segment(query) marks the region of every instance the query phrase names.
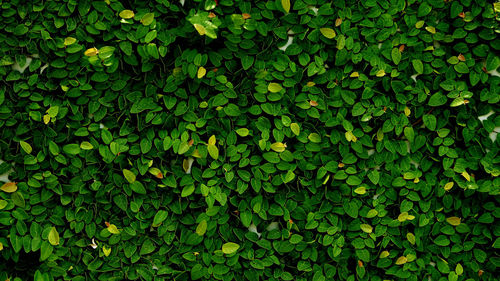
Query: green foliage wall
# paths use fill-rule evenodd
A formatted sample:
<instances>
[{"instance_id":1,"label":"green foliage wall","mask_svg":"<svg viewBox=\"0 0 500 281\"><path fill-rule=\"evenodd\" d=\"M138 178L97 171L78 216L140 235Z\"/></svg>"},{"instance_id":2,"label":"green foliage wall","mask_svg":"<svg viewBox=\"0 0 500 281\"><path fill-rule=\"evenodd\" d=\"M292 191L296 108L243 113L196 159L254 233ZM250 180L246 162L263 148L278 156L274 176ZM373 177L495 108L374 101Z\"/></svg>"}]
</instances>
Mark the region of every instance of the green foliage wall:
<instances>
[{"instance_id":1,"label":"green foliage wall","mask_svg":"<svg viewBox=\"0 0 500 281\"><path fill-rule=\"evenodd\" d=\"M500 165L498 133L500 129L499 24L500 3L483 0L279 0L273 1L205 0L166 1L120 0L0 1L0 280L291 280L497 280L500 261Z\"/></svg>"}]
</instances>

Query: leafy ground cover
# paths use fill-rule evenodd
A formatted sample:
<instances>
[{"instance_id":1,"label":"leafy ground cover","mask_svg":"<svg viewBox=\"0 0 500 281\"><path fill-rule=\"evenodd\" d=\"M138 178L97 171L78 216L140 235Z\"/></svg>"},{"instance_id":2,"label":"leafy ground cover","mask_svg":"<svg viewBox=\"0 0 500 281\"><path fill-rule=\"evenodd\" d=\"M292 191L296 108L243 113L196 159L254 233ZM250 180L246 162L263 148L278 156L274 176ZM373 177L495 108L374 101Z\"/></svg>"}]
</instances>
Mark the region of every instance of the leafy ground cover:
<instances>
[{"instance_id":1,"label":"leafy ground cover","mask_svg":"<svg viewBox=\"0 0 500 281\"><path fill-rule=\"evenodd\" d=\"M205 0L166 1L100 0L29 1L13 0L0 2L0 280L386 280L497 280L500 261L500 165L498 133L500 129L499 21L500 3L483 0L364 0L285 0L267 1Z\"/></svg>"}]
</instances>

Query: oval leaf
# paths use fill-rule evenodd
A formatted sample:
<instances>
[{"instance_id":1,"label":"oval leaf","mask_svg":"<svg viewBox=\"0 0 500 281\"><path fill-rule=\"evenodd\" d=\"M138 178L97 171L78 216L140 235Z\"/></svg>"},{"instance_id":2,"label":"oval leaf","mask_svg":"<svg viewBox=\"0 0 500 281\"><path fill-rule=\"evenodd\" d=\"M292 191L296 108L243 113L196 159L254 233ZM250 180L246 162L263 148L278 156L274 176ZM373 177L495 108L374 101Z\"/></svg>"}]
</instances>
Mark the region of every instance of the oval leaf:
<instances>
[{"instance_id":1,"label":"oval leaf","mask_svg":"<svg viewBox=\"0 0 500 281\"><path fill-rule=\"evenodd\" d=\"M57 245L59 245L60 238L58 233L55 227L52 227L49 233L48 238L50 244L54 246Z\"/></svg>"},{"instance_id":2,"label":"oval leaf","mask_svg":"<svg viewBox=\"0 0 500 281\"><path fill-rule=\"evenodd\" d=\"M237 251L240 247L238 244L232 242L228 242L228 243L223 244L222 249L223 253L227 254L231 254Z\"/></svg>"}]
</instances>

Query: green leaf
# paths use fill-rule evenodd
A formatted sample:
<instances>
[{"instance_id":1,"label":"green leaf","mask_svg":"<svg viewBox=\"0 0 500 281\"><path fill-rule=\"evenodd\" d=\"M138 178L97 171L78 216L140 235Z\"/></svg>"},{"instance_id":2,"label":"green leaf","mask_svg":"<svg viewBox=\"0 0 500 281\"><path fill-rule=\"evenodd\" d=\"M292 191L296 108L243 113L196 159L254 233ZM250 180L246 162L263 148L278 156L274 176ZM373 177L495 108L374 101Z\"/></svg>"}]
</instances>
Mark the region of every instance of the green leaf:
<instances>
[{"instance_id":1,"label":"green leaf","mask_svg":"<svg viewBox=\"0 0 500 281\"><path fill-rule=\"evenodd\" d=\"M153 22L154 18L154 13L147 13L144 15L143 16L140 21L144 26L148 26L149 25Z\"/></svg>"},{"instance_id":2,"label":"green leaf","mask_svg":"<svg viewBox=\"0 0 500 281\"><path fill-rule=\"evenodd\" d=\"M249 132L250 131L246 128L239 128L241 129L237 129L236 132L236 133L242 137L244 137L248 136Z\"/></svg>"},{"instance_id":3,"label":"green leaf","mask_svg":"<svg viewBox=\"0 0 500 281\"><path fill-rule=\"evenodd\" d=\"M467 65L463 62L459 62L458 64L454 65L454 69L459 73L466 74L464 73L469 73L469 69Z\"/></svg>"},{"instance_id":4,"label":"green leaf","mask_svg":"<svg viewBox=\"0 0 500 281\"><path fill-rule=\"evenodd\" d=\"M319 134L315 133L310 133L312 134L309 134L308 138L311 142L315 143L319 143L321 142L321 138Z\"/></svg>"},{"instance_id":5,"label":"green leaf","mask_svg":"<svg viewBox=\"0 0 500 281\"><path fill-rule=\"evenodd\" d=\"M412 60L412 64L415 70L418 74L423 74L424 70L424 67L422 61L417 59L413 59L415 60Z\"/></svg>"},{"instance_id":6,"label":"green leaf","mask_svg":"<svg viewBox=\"0 0 500 281\"><path fill-rule=\"evenodd\" d=\"M207 148L209 154L213 159L217 160L219 156L219 152L218 148L214 145L208 145Z\"/></svg>"},{"instance_id":7,"label":"green leaf","mask_svg":"<svg viewBox=\"0 0 500 281\"><path fill-rule=\"evenodd\" d=\"M127 169L123 169L122 171L125 178L129 183L131 183L135 182L136 178L136 175L131 171Z\"/></svg>"},{"instance_id":8,"label":"green leaf","mask_svg":"<svg viewBox=\"0 0 500 281\"><path fill-rule=\"evenodd\" d=\"M22 141L20 141L20 145L23 150L28 154L31 154L32 150L32 148L30 144L26 142Z\"/></svg>"},{"instance_id":9,"label":"green leaf","mask_svg":"<svg viewBox=\"0 0 500 281\"><path fill-rule=\"evenodd\" d=\"M300 128L298 124L296 123L292 123L291 122L290 127L293 133L297 136L300 134Z\"/></svg>"},{"instance_id":10,"label":"green leaf","mask_svg":"<svg viewBox=\"0 0 500 281\"><path fill-rule=\"evenodd\" d=\"M397 65L400 63L401 59L401 53L398 48L393 48L391 52L391 56L394 63Z\"/></svg>"},{"instance_id":11,"label":"green leaf","mask_svg":"<svg viewBox=\"0 0 500 281\"><path fill-rule=\"evenodd\" d=\"M272 93L277 93L281 91L282 90L282 86L280 84L276 83L269 83L268 87L268 91Z\"/></svg>"},{"instance_id":12,"label":"green leaf","mask_svg":"<svg viewBox=\"0 0 500 281\"><path fill-rule=\"evenodd\" d=\"M48 238L49 243L54 246L59 245L60 240L59 235L55 227L52 227L49 233Z\"/></svg>"},{"instance_id":13,"label":"green leaf","mask_svg":"<svg viewBox=\"0 0 500 281\"><path fill-rule=\"evenodd\" d=\"M68 144L63 146L63 151L68 154L75 155L80 153L80 148L78 144Z\"/></svg>"},{"instance_id":14,"label":"green leaf","mask_svg":"<svg viewBox=\"0 0 500 281\"><path fill-rule=\"evenodd\" d=\"M142 255L147 255L155 251L156 247L153 242L149 239L147 238L143 243L141 247L139 255L144 256Z\"/></svg>"},{"instance_id":15,"label":"green leaf","mask_svg":"<svg viewBox=\"0 0 500 281\"><path fill-rule=\"evenodd\" d=\"M335 31L333 29L329 28L320 28L320 31L322 35L329 39L333 39L336 35Z\"/></svg>"},{"instance_id":16,"label":"green leaf","mask_svg":"<svg viewBox=\"0 0 500 281\"><path fill-rule=\"evenodd\" d=\"M195 190L195 186L193 185L188 185L184 187L181 193L181 197L187 197L192 194Z\"/></svg>"},{"instance_id":17,"label":"green leaf","mask_svg":"<svg viewBox=\"0 0 500 281\"><path fill-rule=\"evenodd\" d=\"M153 227L157 227L161 225L164 220L168 217L168 212L164 210L159 210L154 217L153 222Z\"/></svg>"},{"instance_id":18,"label":"green leaf","mask_svg":"<svg viewBox=\"0 0 500 281\"><path fill-rule=\"evenodd\" d=\"M124 19L129 19L134 17L135 15L133 11L129 10L122 10L119 14L120 17Z\"/></svg>"},{"instance_id":19,"label":"green leaf","mask_svg":"<svg viewBox=\"0 0 500 281\"><path fill-rule=\"evenodd\" d=\"M225 254L231 254L236 252L240 247L238 244L232 242L228 242L224 244L223 244L222 248L222 252Z\"/></svg>"},{"instance_id":20,"label":"green leaf","mask_svg":"<svg viewBox=\"0 0 500 281\"><path fill-rule=\"evenodd\" d=\"M200 235L198 236L202 236L206 233L207 227L207 222L206 220L202 220L198 225L196 229L196 234Z\"/></svg>"},{"instance_id":21,"label":"green leaf","mask_svg":"<svg viewBox=\"0 0 500 281\"><path fill-rule=\"evenodd\" d=\"M434 94L430 97L428 104L431 106L440 106L446 104L447 100L447 97L440 92L438 92Z\"/></svg>"}]
</instances>

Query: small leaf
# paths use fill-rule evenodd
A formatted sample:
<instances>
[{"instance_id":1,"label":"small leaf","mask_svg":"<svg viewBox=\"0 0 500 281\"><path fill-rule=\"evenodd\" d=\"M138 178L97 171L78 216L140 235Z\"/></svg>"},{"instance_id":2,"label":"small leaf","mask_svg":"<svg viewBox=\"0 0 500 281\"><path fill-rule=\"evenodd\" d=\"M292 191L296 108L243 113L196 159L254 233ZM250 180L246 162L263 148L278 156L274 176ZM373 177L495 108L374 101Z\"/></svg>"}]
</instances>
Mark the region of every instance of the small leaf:
<instances>
[{"instance_id":1,"label":"small leaf","mask_svg":"<svg viewBox=\"0 0 500 281\"><path fill-rule=\"evenodd\" d=\"M436 31L435 27L431 26L426 26L425 29L432 34L435 34L436 32Z\"/></svg>"},{"instance_id":2,"label":"small leaf","mask_svg":"<svg viewBox=\"0 0 500 281\"><path fill-rule=\"evenodd\" d=\"M465 171L460 174L468 181L470 181L470 176L468 172L466 171Z\"/></svg>"},{"instance_id":3,"label":"small leaf","mask_svg":"<svg viewBox=\"0 0 500 281\"><path fill-rule=\"evenodd\" d=\"M286 147L286 145L280 142L276 142L276 143L271 144L270 148L275 151L277 152L281 152L285 151Z\"/></svg>"},{"instance_id":4,"label":"small leaf","mask_svg":"<svg viewBox=\"0 0 500 281\"><path fill-rule=\"evenodd\" d=\"M286 13L289 13L291 5L290 2L290 0L281 0L281 2L282 6Z\"/></svg>"},{"instance_id":5,"label":"small leaf","mask_svg":"<svg viewBox=\"0 0 500 281\"><path fill-rule=\"evenodd\" d=\"M49 233L48 238L50 244L54 246L59 245L60 240L59 235L55 227L52 227Z\"/></svg>"},{"instance_id":6,"label":"small leaf","mask_svg":"<svg viewBox=\"0 0 500 281\"><path fill-rule=\"evenodd\" d=\"M74 44L77 41L76 38L70 37L66 37L64 41L64 45L67 46Z\"/></svg>"},{"instance_id":7,"label":"small leaf","mask_svg":"<svg viewBox=\"0 0 500 281\"><path fill-rule=\"evenodd\" d=\"M206 220L202 220L198 225L196 229L196 234L200 235L198 236L202 236L206 233L207 227L207 222Z\"/></svg>"},{"instance_id":8,"label":"small leaf","mask_svg":"<svg viewBox=\"0 0 500 281\"><path fill-rule=\"evenodd\" d=\"M391 52L391 56L394 63L397 65L400 63L401 59L401 53L398 48L393 48Z\"/></svg>"},{"instance_id":9,"label":"small leaf","mask_svg":"<svg viewBox=\"0 0 500 281\"><path fill-rule=\"evenodd\" d=\"M206 30L205 27L199 24L195 24L197 23L193 24L196 30L197 30L200 35L204 35L206 34Z\"/></svg>"},{"instance_id":10,"label":"small leaf","mask_svg":"<svg viewBox=\"0 0 500 281\"><path fill-rule=\"evenodd\" d=\"M282 90L282 86L280 84L276 83L269 83L268 87L268 91L273 92L271 93L276 93L281 91Z\"/></svg>"},{"instance_id":11,"label":"small leaf","mask_svg":"<svg viewBox=\"0 0 500 281\"><path fill-rule=\"evenodd\" d=\"M456 274L458 275L462 275L464 271L463 268L463 266L459 263L457 263L455 270Z\"/></svg>"},{"instance_id":12,"label":"small leaf","mask_svg":"<svg viewBox=\"0 0 500 281\"><path fill-rule=\"evenodd\" d=\"M323 35L324 36L329 39L333 39L336 35L335 31L333 29L329 28L320 28L320 31Z\"/></svg>"},{"instance_id":13,"label":"small leaf","mask_svg":"<svg viewBox=\"0 0 500 281\"><path fill-rule=\"evenodd\" d=\"M209 154L213 159L217 160L219 155L219 152L218 148L214 145L208 145L207 148Z\"/></svg>"},{"instance_id":14,"label":"small leaf","mask_svg":"<svg viewBox=\"0 0 500 281\"><path fill-rule=\"evenodd\" d=\"M294 134L298 136L300 133L300 126L296 123L291 123L290 126L291 129Z\"/></svg>"},{"instance_id":15,"label":"small leaf","mask_svg":"<svg viewBox=\"0 0 500 281\"><path fill-rule=\"evenodd\" d=\"M362 186L357 188L354 190L354 193L361 195L366 194L366 187Z\"/></svg>"},{"instance_id":16,"label":"small leaf","mask_svg":"<svg viewBox=\"0 0 500 281\"><path fill-rule=\"evenodd\" d=\"M181 197L187 197L192 194L195 190L195 186L192 184L185 186L183 189L181 193Z\"/></svg>"},{"instance_id":17,"label":"small leaf","mask_svg":"<svg viewBox=\"0 0 500 281\"><path fill-rule=\"evenodd\" d=\"M92 150L94 148L92 144L90 142L86 141L85 141L80 144L80 148L84 150Z\"/></svg>"},{"instance_id":18,"label":"small leaf","mask_svg":"<svg viewBox=\"0 0 500 281\"><path fill-rule=\"evenodd\" d=\"M449 191L454 185L454 182L449 182L445 184L443 188L444 188L445 191Z\"/></svg>"},{"instance_id":19,"label":"small leaf","mask_svg":"<svg viewBox=\"0 0 500 281\"><path fill-rule=\"evenodd\" d=\"M216 143L216 139L215 135L213 135L209 138L208 143L208 145L215 145Z\"/></svg>"},{"instance_id":20,"label":"small leaf","mask_svg":"<svg viewBox=\"0 0 500 281\"><path fill-rule=\"evenodd\" d=\"M188 158L183 160L183 164L182 165L185 172L185 173L190 174L192 165L194 161L194 159L190 157Z\"/></svg>"},{"instance_id":21,"label":"small leaf","mask_svg":"<svg viewBox=\"0 0 500 281\"><path fill-rule=\"evenodd\" d=\"M104 247L102 249L104 254L107 258L109 256L111 252L111 248L106 248L106 246L102 246Z\"/></svg>"},{"instance_id":22,"label":"small leaf","mask_svg":"<svg viewBox=\"0 0 500 281\"><path fill-rule=\"evenodd\" d=\"M450 217L445 220L450 224L454 226L457 226L461 224L461 219L457 217Z\"/></svg>"},{"instance_id":23,"label":"small leaf","mask_svg":"<svg viewBox=\"0 0 500 281\"><path fill-rule=\"evenodd\" d=\"M415 60L412 60L412 64L415 70L418 74L423 74L424 68L422 61L417 59L413 59Z\"/></svg>"},{"instance_id":24,"label":"small leaf","mask_svg":"<svg viewBox=\"0 0 500 281\"><path fill-rule=\"evenodd\" d=\"M384 74L386 74L384 69L381 69L377 71L376 76L378 77L382 77L386 75Z\"/></svg>"},{"instance_id":25,"label":"small leaf","mask_svg":"<svg viewBox=\"0 0 500 281\"><path fill-rule=\"evenodd\" d=\"M32 150L32 148L30 144L26 142L22 141L20 141L21 148L28 154L31 154Z\"/></svg>"},{"instance_id":26,"label":"small leaf","mask_svg":"<svg viewBox=\"0 0 500 281\"><path fill-rule=\"evenodd\" d=\"M92 48L87 49L84 53L84 55L89 57L96 56L98 53L98 49L94 47Z\"/></svg>"},{"instance_id":27,"label":"small leaf","mask_svg":"<svg viewBox=\"0 0 500 281\"><path fill-rule=\"evenodd\" d=\"M122 171L125 178L129 183L131 183L135 182L136 179L136 175L131 171L127 169L123 169L123 171Z\"/></svg>"},{"instance_id":28,"label":"small leaf","mask_svg":"<svg viewBox=\"0 0 500 281\"><path fill-rule=\"evenodd\" d=\"M124 10L119 13L119 16L124 19L129 19L134 17L135 15L133 11L131 10Z\"/></svg>"},{"instance_id":29,"label":"small leaf","mask_svg":"<svg viewBox=\"0 0 500 281\"><path fill-rule=\"evenodd\" d=\"M200 79L204 77L206 73L206 69L202 66L200 66L197 72L197 78Z\"/></svg>"},{"instance_id":30,"label":"small leaf","mask_svg":"<svg viewBox=\"0 0 500 281\"><path fill-rule=\"evenodd\" d=\"M319 143L321 142L321 138L319 134L315 133L311 133L308 137L309 140L314 143Z\"/></svg>"},{"instance_id":31,"label":"small leaf","mask_svg":"<svg viewBox=\"0 0 500 281\"><path fill-rule=\"evenodd\" d=\"M121 232L117 229L116 225L112 224L110 224L107 228L108 231L113 234L118 234Z\"/></svg>"},{"instance_id":32,"label":"small leaf","mask_svg":"<svg viewBox=\"0 0 500 281\"><path fill-rule=\"evenodd\" d=\"M246 128L239 128L241 129L237 129L236 132L236 133L242 137L244 137L248 136L249 132L250 131Z\"/></svg>"},{"instance_id":33,"label":"small leaf","mask_svg":"<svg viewBox=\"0 0 500 281\"><path fill-rule=\"evenodd\" d=\"M232 242L228 242L224 244L223 243L222 249L223 253L227 254L231 254L237 251L240 247L238 244Z\"/></svg>"},{"instance_id":34,"label":"small leaf","mask_svg":"<svg viewBox=\"0 0 500 281\"><path fill-rule=\"evenodd\" d=\"M397 265L401 265L406 263L408 259L406 258L408 257L402 256L397 259L395 264Z\"/></svg>"},{"instance_id":35,"label":"small leaf","mask_svg":"<svg viewBox=\"0 0 500 281\"><path fill-rule=\"evenodd\" d=\"M361 230L366 233L372 233L373 229L373 227L371 225L367 224L361 224L360 227Z\"/></svg>"},{"instance_id":36,"label":"small leaf","mask_svg":"<svg viewBox=\"0 0 500 281\"><path fill-rule=\"evenodd\" d=\"M414 234L409 232L406 236L408 241L413 245L415 245L416 241L416 238Z\"/></svg>"},{"instance_id":37,"label":"small leaf","mask_svg":"<svg viewBox=\"0 0 500 281\"><path fill-rule=\"evenodd\" d=\"M12 193L16 191L17 189L17 184L13 182L9 182L4 184L0 188L1 190L8 193Z\"/></svg>"},{"instance_id":38,"label":"small leaf","mask_svg":"<svg viewBox=\"0 0 500 281\"><path fill-rule=\"evenodd\" d=\"M384 251L382 251L379 256L380 258L384 258L388 257L390 253L386 250Z\"/></svg>"}]
</instances>

